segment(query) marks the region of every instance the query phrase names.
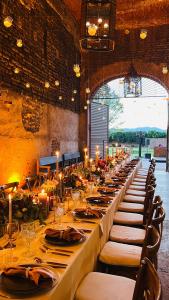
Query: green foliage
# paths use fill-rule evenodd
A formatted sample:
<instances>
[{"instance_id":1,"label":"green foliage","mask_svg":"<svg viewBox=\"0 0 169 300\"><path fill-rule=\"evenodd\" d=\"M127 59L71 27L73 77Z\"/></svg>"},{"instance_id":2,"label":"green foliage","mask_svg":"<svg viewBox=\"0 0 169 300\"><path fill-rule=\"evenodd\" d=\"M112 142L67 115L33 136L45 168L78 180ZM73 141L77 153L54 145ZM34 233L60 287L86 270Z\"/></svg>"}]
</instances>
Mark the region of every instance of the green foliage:
<instances>
[{"instance_id":1,"label":"green foliage","mask_svg":"<svg viewBox=\"0 0 169 300\"><path fill-rule=\"evenodd\" d=\"M120 131L116 131L112 132L109 138L109 142L127 143L129 144L134 143L138 143L140 138L139 136L139 132L137 131L128 131L118 130ZM166 138L166 132L150 131L146 133L142 133L144 134L143 140L145 138ZM142 140L142 144L144 143Z\"/></svg>"},{"instance_id":2,"label":"green foliage","mask_svg":"<svg viewBox=\"0 0 169 300\"><path fill-rule=\"evenodd\" d=\"M119 97L114 93L116 92L112 91L108 84L104 84L96 93L94 96L93 100L104 105L108 105L109 107L109 127L113 127L114 122L119 118L119 116L123 111L123 106L119 99Z\"/></svg>"}]
</instances>

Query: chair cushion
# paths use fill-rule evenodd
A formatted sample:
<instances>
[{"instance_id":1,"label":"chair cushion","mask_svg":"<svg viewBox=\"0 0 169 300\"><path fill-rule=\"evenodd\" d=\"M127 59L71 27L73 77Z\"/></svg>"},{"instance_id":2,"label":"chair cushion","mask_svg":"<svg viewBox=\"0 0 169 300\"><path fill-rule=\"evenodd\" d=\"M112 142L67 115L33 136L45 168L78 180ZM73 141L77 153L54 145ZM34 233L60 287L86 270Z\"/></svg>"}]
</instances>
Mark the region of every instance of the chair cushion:
<instances>
[{"instance_id":1,"label":"chair cushion","mask_svg":"<svg viewBox=\"0 0 169 300\"><path fill-rule=\"evenodd\" d=\"M136 177L142 179L146 179L147 177L147 175L142 175L136 174Z\"/></svg>"},{"instance_id":2,"label":"chair cushion","mask_svg":"<svg viewBox=\"0 0 169 300\"><path fill-rule=\"evenodd\" d=\"M114 218L113 222L117 224L128 225L134 226L135 225L142 225L143 223L143 215L137 213L133 213L123 212L117 211L114 216Z\"/></svg>"},{"instance_id":3,"label":"chair cushion","mask_svg":"<svg viewBox=\"0 0 169 300\"><path fill-rule=\"evenodd\" d=\"M139 196L129 195L125 195L123 201L128 202L135 203L139 203L144 204L145 198L146 197Z\"/></svg>"},{"instance_id":4,"label":"chair cushion","mask_svg":"<svg viewBox=\"0 0 169 300\"><path fill-rule=\"evenodd\" d=\"M146 192L145 191L141 191L129 189L127 189L126 194L134 195L139 196L144 196L145 197L146 196Z\"/></svg>"},{"instance_id":5,"label":"chair cushion","mask_svg":"<svg viewBox=\"0 0 169 300\"><path fill-rule=\"evenodd\" d=\"M83 280L78 288L76 292L75 299L76 300L125 300L132 300L135 286L135 281L126 277L118 276L107 274L96 272L91 272L87 274L87 275Z\"/></svg>"},{"instance_id":6,"label":"chair cushion","mask_svg":"<svg viewBox=\"0 0 169 300\"><path fill-rule=\"evenodd\" d=\"M134 178L135 181L142 182L146 183L146 179L140 178L136 176Z\"/></svg>"},{"instance_id":7,"label":"chair cushion","mask_svg":"<svg viewBox=\"0 0 169 300\"><path fill-rule=\"evenodd\" d=\"M141 186L132 184L129 186L129 189L143 191L145 191L145 186Z\"/></svg>"},{"instance_id":8,"label":"chair cushion","mask_svg":"<svg viewBox=\"0 0 169 300\"><path fill-rule=\"evenodd\" d=\"M129 212L140 213L144 212L144 206L143 204L133 203L121 202L118 207L119 212L120 211Z\"/></svg>"},{"instance_id":9,"label":"chair cushion","mask_svg":"<svg viewBox=\"0 0 169 300\"><path fill-rule=\"evenodd\" d=\"M113 225L111 229L109 239L112 241L124 243L131 244L143 244L145 237L145 233L146 233L145 229L136 228L125 226L117 225Z\"/></svg>"},{"instance_id":10,"label":"chair cushion","mask_svg":"<svg viewBox=\"0 0 169 300\"><path fill-rule=\"evenodd\" d=\"M133 185L142 186L146 187L146 183L142 182L140 182L133 180L131 184Z\"/></svg>"},{"instance_id":11,"label":"chair cushion","mask_svg":"<svg viewBox=\"0 0 169 300\"><path fill-rule=\"evenodd\" d=\"M106 264L110 265L127 266L136 267L140 265L140 261L141 257L142 247L138 246L125 244L108 241L104 246L100 254L99 259L102 262Z\"/></svg>"}]
</instances>

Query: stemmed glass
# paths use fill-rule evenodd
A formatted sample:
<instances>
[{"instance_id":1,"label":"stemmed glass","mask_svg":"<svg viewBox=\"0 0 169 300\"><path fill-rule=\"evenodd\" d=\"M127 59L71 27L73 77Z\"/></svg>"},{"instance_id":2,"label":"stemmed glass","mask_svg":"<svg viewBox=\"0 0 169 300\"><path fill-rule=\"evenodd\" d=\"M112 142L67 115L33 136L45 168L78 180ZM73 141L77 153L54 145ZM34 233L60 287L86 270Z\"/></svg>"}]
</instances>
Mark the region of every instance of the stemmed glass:
<instances>
[{"instance_id":1,"label":"stemmed glass","mask_svg":"<svg viewBox=\"0 0 169 300\"><path fill-rule=\"evenodd\" d=\"M64 190L64 194L65 200L67 203L67 211L71 211L70 203L72 199L72 187L66 187Z\"/></svg>"},{"instance_id":2,"label":"stemmed glass","mask_svg":"<svg viewBox=\"0 0 169 300\"><path fill-rule=\"evenodd\" d=\"M12 248L16 247L16 246L15 242L19 232L19 223L17 222L13 222L11 223L7 223L6 226L6 233L8 237L8 243L5 248Z\"/></svg>"},{"instance_id":3,"label":"stemmed glass","mask_svg":"<svg viewBox=\"0 0 169 300\"><path fill-rule=\"evenodd\" d=\"M29 223L27 223L21 224L21 235L23 239L26 244L27 248L27 251L24 253L25 257L29 257L28 258L34 255L34 254L31 249L31 243L35 238L36 234L35 229L35 223L33 222Z\"/></svg>"},{"instance_id":4,"label":"stemmed glass","mask_svg":"<svg viewBox=\"0 0 169 300\"><path fill-rule=\"evenodd\" d=\"M62 202L61 204L61 201L59 197L60 196L55 196L55 198L53 200L54 213L54 217L53 224L58 223L60 224L61 222L61 218L64 214L64 207Z\"/></svg>"}]
</instances>

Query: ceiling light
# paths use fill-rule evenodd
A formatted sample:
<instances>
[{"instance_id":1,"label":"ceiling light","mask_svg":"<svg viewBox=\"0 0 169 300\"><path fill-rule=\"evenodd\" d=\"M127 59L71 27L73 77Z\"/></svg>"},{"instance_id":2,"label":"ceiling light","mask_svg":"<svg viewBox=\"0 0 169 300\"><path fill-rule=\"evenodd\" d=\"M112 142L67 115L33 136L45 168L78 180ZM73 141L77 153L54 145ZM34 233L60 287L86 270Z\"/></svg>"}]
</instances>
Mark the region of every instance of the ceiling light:
<instances>
[{"instance_id":1,"label":"ceiling light","mask_svg":"<svg viewBox=\"0 0 169 300\"><path fill-rule=\"evenodd\" d=\"M81 75L79 71L77 74L76 72L76 77L80 77Z\"/></svg>"},{"instance_id":2,"label":"ceiling light","mask_svg":"<svg viewBox=\"0 0 169 300\"><path fill-rule=\"evenodd\" d=\"M85 104L84 109L85 110L87 110L87 106Z\"/></svg>"},{"instance_id":3,"label":"ceiling light","mask_svg":"<svg viewBox=\"0 0 169 300\"><path fill-rule=\"evenodd\" d=\"M73 103L75 99L74 98L73 96L71 99L71 100Z\"/></svg>"},{"instance_id":4,"label":"ceiling light","mask_svg":"<svg viewBox=\"0 0 169 300\"><path fill-rule=\"evenodd\" d=\"M13 18L9 16L8 16L4 19L3 23L6 28L10 28L11 27L13 22Z\"/></svg>"},{"instance_id":5,"label":"ceiling light","mask_svg":"<svg viewBox=\"0 0 169 300\"><path fill-rule=\"evenodd\" d=\"M77 94L77 90L75 88L73 91L73 94Z\"/></svg>"},{"instance_id":6,"label":"ceiling light","mask_svg":"<svg viewBox=\"0 0 169 300\"><path fill-rule=\"evenodd\" d=\"M86 27L89 27L90 26L90 22L88 20L86 23Z\"/></svg>"},{"instance_id":7,"label":"ceiling light","mask_svg":"<svg viewBox=\"0 0 169 300\"><path fill-rule=\"evenodd\" d=\"M140 31L140 38L144 40L147 36L147 30L143 29Z\"/></svg>"},{"instance_id":8,"label":"ceiling light","mask_svg":"<svg viewBox=\"0 0 169 300\"><path fill-rule=\"evenodd\" d=\"M60 100L62 100L62 96L60 94L59 99Z\"/></svg>"}]
</instances>

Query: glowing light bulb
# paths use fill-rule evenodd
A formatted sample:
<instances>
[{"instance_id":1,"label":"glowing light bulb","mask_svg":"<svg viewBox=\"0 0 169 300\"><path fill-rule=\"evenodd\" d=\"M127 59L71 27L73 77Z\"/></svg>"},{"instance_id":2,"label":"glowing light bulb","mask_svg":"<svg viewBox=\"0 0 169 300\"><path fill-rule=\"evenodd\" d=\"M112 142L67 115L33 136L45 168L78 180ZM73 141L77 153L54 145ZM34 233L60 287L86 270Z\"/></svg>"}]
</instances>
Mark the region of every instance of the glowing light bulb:
<instances>
[{"instance_id":1,"label":"glowing light bulb","mask_svg":"<svg viewBox=\"0 0 169 300\"><path fill-rule=\"evenodd\" d=\"M168 67L167 66L163 66L162 71L163 74L167 74L168 72Z\"/></svg>"},{"instance_id":2,"label":"glowing light bulb","mask_svg":"<svg viewBox=\"0 0 169 300\"><path fill-rule=\"evenodd\" d=\"M90 100L88 98L86 102L87 104L88 106L90 104Z\"/></svg>"},{"instance_id":3,"label":"glowing light bulb","mask_svg":"<svg viewBox=\"0 0 169 300\"><path fill-rule=\"evenodd\" d=\"M16 74L19 74L20 70L17 66L14 70L15 75Z\"/></svg>"},{"instance_id":4,"label":"glowing light bulb","mask_svg":"<svg viewBox=\"0 0 169 300\"><path fill-rule=\"evenodd\" d=\"M60 94L59 99L60 100L62 100L62 96Z\"/></svg>"},{"instance_id":5,"label":"glowing light bulb","mask_svg":"<svg viewBox=\"0 0 169 300\"><path fill-rule=\"evenodd\" d=\"M88 20L86 23L86 27L89 27L90 26L90 22Z\"/></svg>"},{"instance_id":6,"label":"glowing light bulb","mask_svg":"<svg viewBox=\"0 0 169 300\"><path fill-rule=\"evenodd\" d=\"M26 88L30 88L30 83L28 82L25 84Z\"/></svg>"},{"instance_id":7,"label":"glowing light bulb","mask_svg":"<svg viewBox=\"0 0 169 300\"><path fill-rule=\"evenodd\" d=\"M47 90L50 86L50 84L47 80L45 83L45 88L47 88Z\"/></svg>"},{"instance_id":8,"label":"glowing light bulb","mask_svg":"<svg viewBox=\"0 0 169 300\"><path fill-rule=\"evenodd\" d=\"M91 36L95 36L96 32L97 32L97 28L99 28L94 24L90 24L88 28L88 34Z\"/></svg>"},{"instance_id":9,"label":"glowing light bulb","mask_svg":"<svg viewBox=\"0 0 169 300\"><path fill-rule=\"evenodd\" d=\"M130 32L127 28L124 32L127 36Z\"/></svg>"},{"instance_id":10,"label":"glowing light bulb","mask_svg":"<svg viewBox=\"0 0 169 300\"><path fill-rule=\"evenodd\" d=\"M108 29L109 28L109 24L108 23L104 23L104 29Z\"/></svg>"},{"instance_id":11,"label":"glowing light bulb","mask_svg":"<svg viewBox=\"0 0 169 300\"><path fill-rule=\"evenodd\" d=\"M73 103L75 99L74 98L73 96L71 99L71 100Z\"/></svg>"},{"instance_id":12,"label":"glowing light bulb","mask_svg":"<svg viewBox=\"0 0 169 300\"><path fill-rule=\"evenodd\" d=\"M101 19L103 18L98 18L98 24L101 24L103 20Z\"/></svg>"},{"instance_id":13,"label":"glowing light bulb","mask_svg":"<svg viewBox=\"0 0 169 300\"><path fill-rule=\"evenodd\" d=\"M80 72L80 68L79 64L74 64L73 69L75 73L79 73Z\"/></svg>"},{"instance_id":14,"label":"glowing light bulb","mask_svg":"<svg viewBox=\"0 0 169 300\"><path fill-rule=\"evenodd\" d=\"M85 104L84 109L85 110L87 110L87 106Z\"/></svg>"},{"instance_id":15,"label":"glowing light bulb","mask_svg":"<svg viewBox=\"0 0 169 300\"><path fill-rule=\"evenodd\" d=\"M144 40L147 36L147 30L143 29L142 29L140 33L140 38Z\"/></svg>"},{"instance_id":16,"label":"glowing light bulb","mask_svg":"<svg viewBox=\"0 0 169 300\"><path fill-rule=\"evenodd\" d=\"M59 86L59 84L60 84L58 80L55 81L55 86Z\"/></svg>"},{"instance_id":17,"label":"glowing light bulb","mask_svg":"<svg viewBox=\"0 0 169 300\"><path fill-rule=\"evenodd\" d=\"M3 23L6 28L10 28L11 27L13 22L13 18L9 16L8 16L4 19Z\"/></svg>"},{"instance_id":18,"label":"glowing light bulb","mask_svg":"<svg viewBox=\"0 0 169 300\"><path fill-rule=\"evenodd\" d=\"M23 46L23 42L22 39L17 39L16 43L17 47L21 48Z\"/></svg>"},{"instance_id":19,"label":"glowing light bulb","mask_svg":"<svg viewBox=\"0 0 169 300\"><path fill-rule=\"evenodd\" d=\"M73 91L73 94L77 94L77 90L75 88Z\"/></svg>"},{"instance_id":20,"label":"glowing light bulb","mask_svg":"<svg viewBox=\"0 0 169 300\"><path fill-rule=\"evenodd\" d=\"M90 88L88 86L85 90L87 95L88 94L90 93Z\"/></svg>"},{"instance_id":21,"label":"glowing light bulb","mask_svg":"<svg viewBox=\"0 0 169 300\"><path fill-rule=\"evenodd\" d=\"M81 75L79 71L77 74L76 72L76 77L80 77Z\"/></svg>"}]
</instances>

